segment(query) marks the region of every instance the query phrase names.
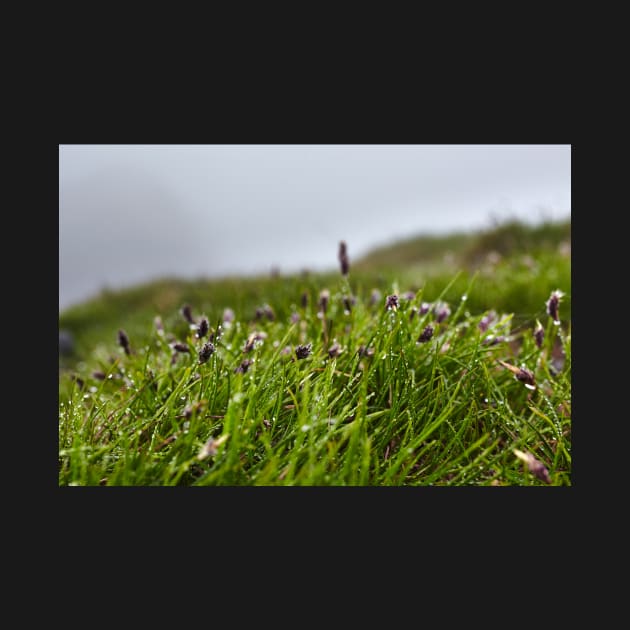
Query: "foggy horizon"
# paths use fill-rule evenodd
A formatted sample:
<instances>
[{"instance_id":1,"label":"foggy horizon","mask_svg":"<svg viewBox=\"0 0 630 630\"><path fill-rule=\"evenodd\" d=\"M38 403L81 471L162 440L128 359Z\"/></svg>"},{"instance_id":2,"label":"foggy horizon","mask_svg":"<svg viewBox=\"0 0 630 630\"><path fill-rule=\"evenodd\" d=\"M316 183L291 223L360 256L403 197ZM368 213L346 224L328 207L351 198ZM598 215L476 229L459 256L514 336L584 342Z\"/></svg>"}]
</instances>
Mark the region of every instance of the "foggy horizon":
<instances>
[{"instance_id":1,"label":"foggy horizon","mask_svg":"<svg viewBox=\"0 0 630 630\"><path fill-rule=\"evenodd\" d=\"M114 290L166 277L191 278L265 274L276 268L284 276L307 269L314 272L336 269L338 241L347 241L350 264L376 248L417 236L481 230L514 218L530 224L571 219L571 145L59 145L59 310L97 296L105 287Z\"/></svg>"}]
</instances>

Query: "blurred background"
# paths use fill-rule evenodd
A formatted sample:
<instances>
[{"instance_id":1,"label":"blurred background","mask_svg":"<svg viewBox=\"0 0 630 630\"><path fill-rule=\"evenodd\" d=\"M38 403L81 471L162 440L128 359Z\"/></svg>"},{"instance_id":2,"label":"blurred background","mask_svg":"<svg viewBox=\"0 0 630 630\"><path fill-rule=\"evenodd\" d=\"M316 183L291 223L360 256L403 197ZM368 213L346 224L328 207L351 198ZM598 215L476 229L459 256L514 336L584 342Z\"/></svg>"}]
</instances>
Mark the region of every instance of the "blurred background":
<instances>
[{"instance_id":1,"label":"blurred background","mask_svg":"<svg viewBox=\"0 0 630 630\"><path fill-rule=\"evenodd\" d=\"M514 218L530 224L571 219L571 145L59 145L59 311L99 294L104 289L118 289L164 277L198 278L278 272L323 271L335 268L338 242L346 239L351 261L375 248L418 235L438 235L480 229Z\"/></svg>"}]
</instances>

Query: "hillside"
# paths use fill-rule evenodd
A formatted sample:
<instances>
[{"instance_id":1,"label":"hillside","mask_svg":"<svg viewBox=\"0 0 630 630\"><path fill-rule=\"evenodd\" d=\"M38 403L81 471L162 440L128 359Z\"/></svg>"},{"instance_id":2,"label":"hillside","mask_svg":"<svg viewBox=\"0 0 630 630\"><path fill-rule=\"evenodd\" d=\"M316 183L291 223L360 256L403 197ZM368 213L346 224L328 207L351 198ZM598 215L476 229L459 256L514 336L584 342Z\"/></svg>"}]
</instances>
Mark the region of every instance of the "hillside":
<instances>
[{"instance_id":1,"label":"hillside","mask_svg":"<svg viewBox=\"0 0 630 630\"><path fill-rule=\"evenodd\" d=\"M396 282L401 292L421 290L428 301L450 284L446 300L461 295L474 277L475 289L468 298L467 308L474 314L492 308L515 313L517 320L534 318L552 290L562 282L570 287L570 257L571 223L545 223L532 227L513 220L484 231L440 236L419 236L376 249L360 259L351 261L350 284L355 295L369 297L374 290L384 293ZM277 318L287 319L305 291L313 300L324 286L332 287L338 280L338 272L325 274L302 274L291 276L268 276L186 280L163 278L150 283L117 291L106 290L98 297L67 309L59 314L59 330L72 339L67 351L60 355L60 368L72 367L87 356L100 343L111 343L121 325L141 335L149 334L155 315L167 320L177 318L181 305L190 303L196 312L204 312L211 321L218 321L226 307L249 318L255 318L256 309L265 304L273 304ZM564 307L570 317L570 296L566 297ZM538 281L532 283L532 272Z\"/></svg>"},{"instance_id":2,"label":"hillside","mask_svg":"<svg viewBox=\"0 0 630 630\"><path fill-rule=\"evenodd\" d=\"M127 290L108 293L60 314L58 485L63 486L435 486L571 486L571 282L570 225L529 227L508 223L484 234L450 236L443 241L421 238L374 252L360 261L348 260L340 246L338 269L327 274L188 280L164 279Z\"/></svg>"},{"instance_id":3,"label":"hillside","mask_svg":"<svg viewBox=\"0 0 630 630\"><path fill-rule=\"evenodd\" d=\"M511 221L496 225L490 229L474 232L462 232L441 236L426 236L420 235L384 246L376 248L363 257L354 262L354 270L373 271L401 269L421 266L433 268L446 266L464 267L470 270L483 264L489 256L491 260L497 256L511 256L520 254L534 256L541 252L556 251L560 248L570 247L571 239L571 222L545 222L534 226L530 226L518 221Z\"/></svg>"}]
</instances>

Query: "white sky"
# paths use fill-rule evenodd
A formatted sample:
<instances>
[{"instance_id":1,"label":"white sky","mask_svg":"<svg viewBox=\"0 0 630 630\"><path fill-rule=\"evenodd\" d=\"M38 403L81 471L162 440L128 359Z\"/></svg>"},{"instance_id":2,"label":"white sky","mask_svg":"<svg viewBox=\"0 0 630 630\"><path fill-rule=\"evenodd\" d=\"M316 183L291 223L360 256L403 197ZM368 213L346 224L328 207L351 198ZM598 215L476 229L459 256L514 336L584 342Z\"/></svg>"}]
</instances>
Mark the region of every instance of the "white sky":
<instances>
[{"instance_id":1,"label":"white sky","mask_svg":"<svg viewBox=\"0 0 630 630\"><path fill-rule=\"evenodd\" d=\"M571 145L59 145L59 309L96 295L104 287L116 288L141 283L163 276L195 277L268 272L273 266L285 273L336 268L338 240L347 241L350 262L377 246L402 238L489 227L493 221L515 218L534 223L571 217Z\"/></svg>"}]
</instances>

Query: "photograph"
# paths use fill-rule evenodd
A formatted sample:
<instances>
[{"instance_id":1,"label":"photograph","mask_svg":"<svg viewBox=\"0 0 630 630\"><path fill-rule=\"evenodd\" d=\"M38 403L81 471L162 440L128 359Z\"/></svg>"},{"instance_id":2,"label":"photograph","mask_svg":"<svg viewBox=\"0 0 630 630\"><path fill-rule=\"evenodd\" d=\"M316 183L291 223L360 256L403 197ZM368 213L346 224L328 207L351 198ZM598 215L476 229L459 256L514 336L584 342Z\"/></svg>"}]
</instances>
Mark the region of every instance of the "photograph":
<instances>
[{"instance_id":1,"label":"photograph","mask_svg":"<svg viewBox=\"0 0 630 630\"><path fill-rule=\"evenodd\" d=\"M572 487L571 270L571 144L58 144L59 207L58 486L503 487Z\"/></svg>"}]
</instances>

